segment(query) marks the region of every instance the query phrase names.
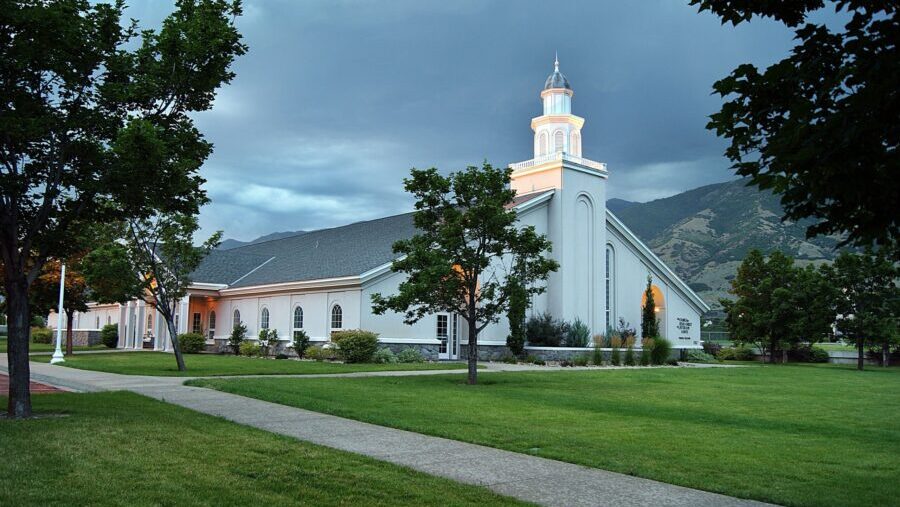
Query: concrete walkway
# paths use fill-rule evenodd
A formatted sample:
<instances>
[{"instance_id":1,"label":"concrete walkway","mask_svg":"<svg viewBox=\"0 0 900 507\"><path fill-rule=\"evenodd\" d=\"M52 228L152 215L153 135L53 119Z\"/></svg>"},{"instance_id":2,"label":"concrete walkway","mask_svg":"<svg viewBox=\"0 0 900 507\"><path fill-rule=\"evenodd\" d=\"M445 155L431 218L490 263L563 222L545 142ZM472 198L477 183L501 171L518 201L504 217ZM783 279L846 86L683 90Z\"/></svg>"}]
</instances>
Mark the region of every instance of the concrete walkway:
<instances>
[{"instance_id":1,"label":"concrete walkway","mask_svg":"<svg viewBox=\"0 0 900 507\"><path fill-rule=\"evenodd\" d=\"M552 460L384 427L202 388L183 386L185 378L129 376L82 370L31 362L33 379L52 385L85 391L126 390L242 424L325 446L356 453L465 483L484 486L496 492L526 501L549 506L726 506L759 506L764 504ZM0 354L0 371L6 371L6 354Z\"/></svg>"}]
</instances>

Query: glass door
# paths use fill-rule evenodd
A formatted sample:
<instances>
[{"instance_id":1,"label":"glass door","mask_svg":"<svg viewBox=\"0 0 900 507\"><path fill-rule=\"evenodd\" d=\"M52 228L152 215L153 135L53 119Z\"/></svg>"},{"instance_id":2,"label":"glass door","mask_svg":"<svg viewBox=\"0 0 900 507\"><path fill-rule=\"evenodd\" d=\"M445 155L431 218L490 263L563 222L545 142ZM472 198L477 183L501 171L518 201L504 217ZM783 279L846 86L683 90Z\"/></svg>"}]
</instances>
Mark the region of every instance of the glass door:
<instances>
[{"instance_id":1,"label":"glass door","mask_svg":"<svg viewBox=\"0 0 900 507\"><path fill-rule=\"evenodd\" d=\"M436 314L436 337L439 343L438 353L440 359L450 359L450 323L449 314Z\"/></svg>"}]
</instances>

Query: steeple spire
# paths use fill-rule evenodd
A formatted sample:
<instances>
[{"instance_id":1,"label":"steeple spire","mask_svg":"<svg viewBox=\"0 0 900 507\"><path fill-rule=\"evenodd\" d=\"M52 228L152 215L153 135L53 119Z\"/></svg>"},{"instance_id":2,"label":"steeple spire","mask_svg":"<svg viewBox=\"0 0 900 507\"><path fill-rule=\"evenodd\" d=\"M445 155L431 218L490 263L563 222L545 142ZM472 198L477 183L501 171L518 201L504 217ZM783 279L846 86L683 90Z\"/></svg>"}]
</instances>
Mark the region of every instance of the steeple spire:
<instances>
[{"instance_id":1,"label":"steeple spire","mask_svg":"<svg viewBox=\"0 0 900 507\"><path fill-rule=\"evenodd\" d=\"M556 51L555 54L554 68L554 72L559 72L559 68L558 51Z\"/></svg>"}]
</instances>

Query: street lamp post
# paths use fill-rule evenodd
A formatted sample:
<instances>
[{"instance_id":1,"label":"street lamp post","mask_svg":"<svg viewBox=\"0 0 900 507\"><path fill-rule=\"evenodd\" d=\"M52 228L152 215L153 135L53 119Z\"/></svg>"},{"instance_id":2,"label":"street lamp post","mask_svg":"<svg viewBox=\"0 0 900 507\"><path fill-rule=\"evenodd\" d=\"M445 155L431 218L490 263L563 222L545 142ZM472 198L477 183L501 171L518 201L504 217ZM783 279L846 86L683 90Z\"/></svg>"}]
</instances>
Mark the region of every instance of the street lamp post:
<instances>
[{"instance_id":1,"label":"street lamp post","mask_svg":"<svg viewBox=\"0 0 900 507\"><path fill-rule=\"evenodd\" d=\"M64 290L65 270L65 264L62 264L61 269L59 294L58 317L56 337L56 348L50 362L51 364L55 364L64 362L64 357L62 353L61 346L63 319Z\"/></svg>"}]
</instances>

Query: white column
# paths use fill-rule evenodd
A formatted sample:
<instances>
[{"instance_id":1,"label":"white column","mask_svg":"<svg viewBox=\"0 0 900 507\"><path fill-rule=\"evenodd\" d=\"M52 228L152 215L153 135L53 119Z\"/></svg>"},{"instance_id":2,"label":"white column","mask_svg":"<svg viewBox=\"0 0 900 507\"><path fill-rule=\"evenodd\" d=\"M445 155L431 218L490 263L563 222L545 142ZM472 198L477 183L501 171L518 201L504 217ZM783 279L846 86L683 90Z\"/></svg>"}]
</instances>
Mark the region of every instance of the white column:
<instances>
[{"instance_id":1,"label":"white column","mask_svg":"<svg viewBox=\"0 0 900 507\"><path fill-rule=\"evenodd\" d=\"M161 351L166 351L169 347L169 336L167 324L160 311L158 309L155 313L155 333L154 350Z\"/></svg>"},{"instance_id":2,"label":"white column","mask_svg":"<svg viewBox=\"0 0 900 507\"><path fill-rule=\"evenodd\" d=\"M143 299L139 299L136 304L136 324L131 343L133 348L140 350L143 346L143 337L146 333L147 311L146 303Z\"/></svg>"},{"instance_id":3,"label":"white column","mask_svg":"<svg viewBox=\"0 0 900 507\"><path fill-rule=\"evenodd\" d=\"M128 335L128 309L129 303L119 305L118 332L119 333L118 348L125 348Z\"/></svg>"}]
</instances>

